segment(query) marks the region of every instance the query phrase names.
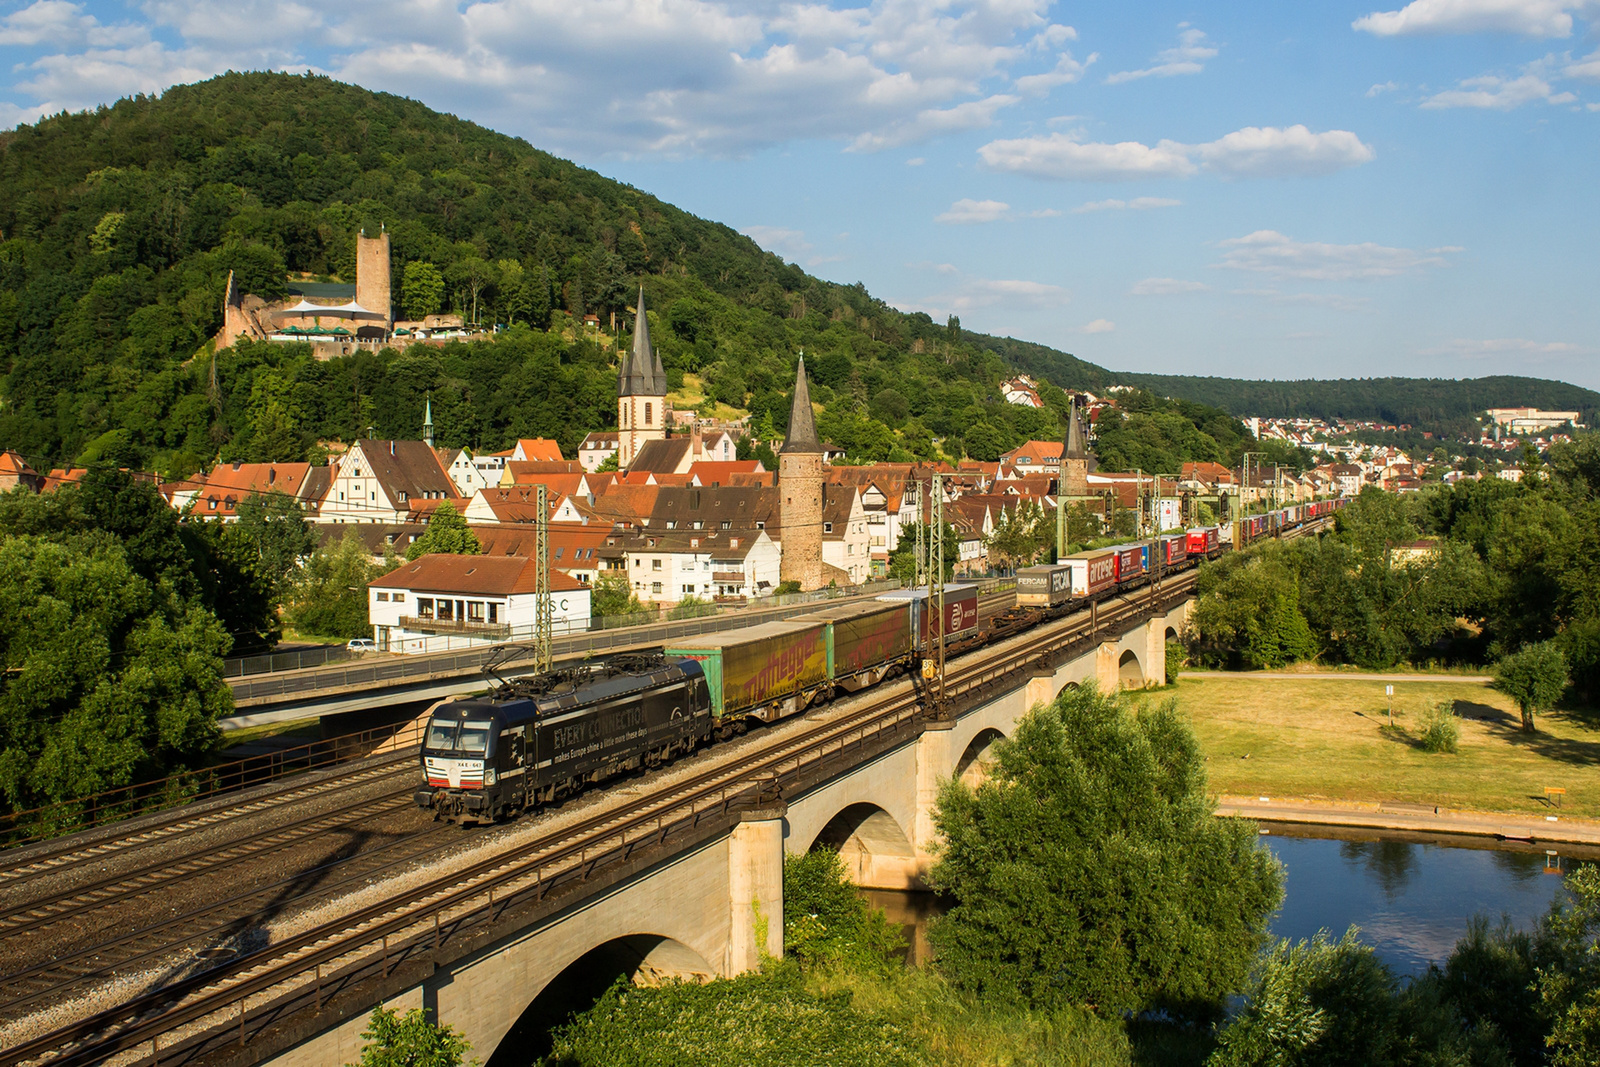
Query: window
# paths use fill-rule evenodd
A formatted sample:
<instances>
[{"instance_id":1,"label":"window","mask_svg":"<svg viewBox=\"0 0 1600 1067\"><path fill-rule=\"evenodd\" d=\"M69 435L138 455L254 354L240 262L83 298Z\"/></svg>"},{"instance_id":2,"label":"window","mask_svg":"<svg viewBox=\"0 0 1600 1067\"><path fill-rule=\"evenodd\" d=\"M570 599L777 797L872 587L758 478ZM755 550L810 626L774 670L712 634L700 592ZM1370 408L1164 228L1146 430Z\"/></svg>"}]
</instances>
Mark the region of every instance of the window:
<instances>
[{"instance_id":1,"label":"window","mask_svg":"<svg viewBox=\"0 0 1600 1067\"><path fill-rule=\"evenodd\" d=\"M691 583L692 584L686 584L682 586L682 593L685 595L693 595L696 589L695 585Z\"/></svg>"},{"instance_id":2,"label":"window","mask_svg":"<svg viewBox=\"0 0 1600 1067\"><path fill-rule=\"evenodd\" d=\"M435 618L439 621L454 621L454 602L448 599L441 598L437 600L435 608Z\"/></svg>"},{"instance_id":3,"label":"window","mask_svg":"<svg viewBox=\"0 0 1600 1067\"><path fill-rule=\"evenodd\" d=\"M720 524L720 529L727 530L731 528L731 520L722 520Z\"/></svg>"},{"instance_id":4,"label":"window","mask_svg":"<svg viewBox=\"0 0 1600 1067\"><path fill-rule=\"evenodd\" d=\"M485 613L484 610L484 602L472 601L467 603L467 620L474 622L483 622Z\"/></svg>"},{"instance_id":5,"label":"window","mask_svg":"<svg viewBox=\"0 0 1600 1067\"><path fill-rule=\"evenodd\" d=\"M670 530L676 529L677 525L676 520L668 520L666 524L666 528Z\"/></svg>"},{"instance_id":6,"label":"window","mask_svg":"<svg viewBox=\"0 0 1600 1067\"><path fill-rule=\"evenodd\" d=\"M693 529L697 530L702 529L704 524L701 520L695 520L692 525Z\"/></svg>"},{"instance_id":7,"label":"window","mask_svg":"<svg viewBox=\"0 0 1600 1067\"><path fill-rule=\"evenodd\" d=\"M399 603L404 603L406 599L406 594L403 592L396 592L392 594L392 602Z\"/></svg>"},{"instance_id":8,"label":"window","mask_svg":"<svg viewBox=\"0 0 1600 1067\"><path fill-rule=\"evenodd\" d=\"M652 592L659 595L662 591L662 583L658 581L652 583Z\"/></svg>"},{"instance_id":9,"label":"window","mask_svg":"<svg viewBox=\"0 0 1600 1067\"><path fill-rule=\"evenodd\" d=\"M417 602L417 613L419 618L428 619L433 618L434 608L434 602L433 598L420 598Z\"/></svg>"},{"instance_id":10,"label":"window","mask_svg":"<svg viewBox=\"0 0 1600 1067\"><path fill-rule=\"evenodd\" d=\"M644 406L644 424L649 427L652 423L652 405L650 402L646 402Z\"/></svg>"},{"instance_id":11,"label":"window","mask_svg":"<svg viewBox=\"0 0 1600 1067\"><path fill-rule=\"evenodd\" d=\"M634 564L636 566L643 566L643 560L635 557Z\"/></svg>"},{"instance_id":12,"label":"window","mask_svg":"<svg viewBox=\"0 0 1600 1067\"><path fill-rule=\"evenodd\" d=\"M823 522L823 529L824 533L833 533L833 522Z\"/></svg>"},{"instance_id":13,"label":"window","mask_svg":"<svg viewBox=\"0 0 1600 1067\"><path fill-rule=\"evenodd\" d=\"M764 520L757 520L755 525L758 530L765 530L765 524Z\"/></svg>"},{"instance_id":14,"label":"window","mask_svg":"<svg viewBox=\"0 0 1600 1067\"><path fill-rule=\"evenodd\" d=\"M389 594L386 592L377 592L375 599L379 602L389 602Z\"/></svg>"},{"instance_id":15,"label":"window","mask_svg":"<svg viewBox=\"0 0 1600 1067\"><path fill-rule=\"evenodd\" d=\"M662 571L662 559L652 559L652 571Z\"/></svg>"},{"instance_id":16,"label":"window","mask_svg":"<svg viewBox=\"0 0 1600 1067\"><path fill-rule=\"evenodd\" d=\"M491 602L487 604L488 616L488 622L492 624L499 622L499 603Z\"/></svg>"}]
</instances>

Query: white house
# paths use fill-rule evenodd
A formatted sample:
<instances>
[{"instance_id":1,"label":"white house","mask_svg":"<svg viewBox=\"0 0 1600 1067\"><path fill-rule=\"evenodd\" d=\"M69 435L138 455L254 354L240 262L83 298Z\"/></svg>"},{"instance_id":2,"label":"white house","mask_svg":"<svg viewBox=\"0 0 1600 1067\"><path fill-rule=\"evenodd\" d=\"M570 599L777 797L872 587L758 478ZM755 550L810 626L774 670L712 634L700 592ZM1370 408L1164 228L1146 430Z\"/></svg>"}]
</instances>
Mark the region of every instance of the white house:
<instances>
[{"instance_id":1,"label":"white house","mask_svg":"<svg viewBox=\"0 0 1600 1067\"><path fill-rule=\"evenodd\" d=\"M617 454L620 447L620 434L617 430L591 432L580 445L578 459L584 470L593 473L608 458Z\"/></svg>"},{"instance_id":2,"label":"white house","mask_svg":"<svg viewBox=\"0 0 1600 1067\"><path fill-rule=\"evenodd\" d=\"M441 462L462 496L469 499L481 489L499 484L503 466L503 457L484 457L488 459L501 459L500 463L483 463L469 451L464 449L441 449Z\"/></svg>"},{"instance_id":3,"label":"white house","mask_svg":"<svg viewBox=\"0 0 1600 1067\"><path fill-rule=\"evenodd\" d=\"M429 554L369 582L369 620L379 649L398 652L422 652L469 644L487 644L531 637L537 621L536 561L528 557L473 555ZM591 620L590 588L554 568L550 574L552 622L555 635L587 630Z\"/></svg>"},{"instance_id":4,"label":"white house","mask_svg":"<svg viewBox=\"0 0 1600 1067\"><path fill-rule=\"evenodd\" d=\"M720 596L756 596L769 593L778 585L780 558L778 545L762 530L710 530L648 531L623 542L625 566L632 590L642 601L675 603L691 595L704 600Z\"/></svg>"},{"instance_id":5,"label":"white house","mask_svg":"<svg viewBox=\"0 0 1600 1067\"><path fill-rule=\"evenodd\" d=\"M319 522L403 524L411 514L413 501L450 500L461 504L461 495L435 450L422 441L361 439L340 457L320 509Z\"/></svg>"}]
</instances>

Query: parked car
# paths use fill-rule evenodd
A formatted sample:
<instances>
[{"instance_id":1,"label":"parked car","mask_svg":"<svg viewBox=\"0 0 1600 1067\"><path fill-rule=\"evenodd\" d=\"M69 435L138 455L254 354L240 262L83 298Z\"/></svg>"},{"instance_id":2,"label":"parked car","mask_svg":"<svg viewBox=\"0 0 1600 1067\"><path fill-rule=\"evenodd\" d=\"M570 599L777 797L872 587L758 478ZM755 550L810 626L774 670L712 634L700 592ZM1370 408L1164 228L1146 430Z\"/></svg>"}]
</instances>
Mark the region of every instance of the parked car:
<instances>
[{"instance_id":1,"label":"parked car","mask_svg":"<svg viewBox=\"0 0 1600 1067\"><path fill-rule=\"evenodd\" d=\"M353 653L360 654L377 651L378 647L375 640L364 638L350 640L347 644L347 650Z\"/></svg>"}]
</instances>

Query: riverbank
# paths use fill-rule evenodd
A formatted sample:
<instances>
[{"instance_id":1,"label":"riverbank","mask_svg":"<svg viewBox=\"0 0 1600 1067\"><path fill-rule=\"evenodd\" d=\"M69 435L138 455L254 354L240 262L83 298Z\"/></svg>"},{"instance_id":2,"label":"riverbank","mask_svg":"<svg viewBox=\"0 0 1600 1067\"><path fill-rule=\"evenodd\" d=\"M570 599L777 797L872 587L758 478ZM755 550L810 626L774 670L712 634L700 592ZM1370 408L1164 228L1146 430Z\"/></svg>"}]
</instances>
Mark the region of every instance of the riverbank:
<instances>
[{"instance_id":1,"label":"riverbank","mask_svg":"<svg viewBox=\"0 0 1600 1067\"><path fill-rule=\"evenodd\" d=\"M1562 713L1539 717L1535 733L1523 733L1515 705L1484 682L1458 676L1341 675L1336 678L1184 674L1170 690L1191 722L1207 761L1208 783L1213 794L1235 799L1252 817L1387 829L1421 829L1494 835L1512 827L1517 837L1542 828L1548 840L1600 841L1580 834L1600 831L1600 729L1586 718ZM1457 753L1433 753L1423 750L1416 725L1423 711L1442 702L1453 708L1460 733ZM1275 804L1294 810L1270 815Z\"/></svg>"},{"instance_id":2,"label":"riverbank","mask_svg":"<svg viewBox=\"0 0 1600 1067\"><path fill-rule=\"evenodd\" d=\"M1600 847L1600 821L1568 818L1558 813L1539 817L1496 812L1471 811L1397 803L1340 803L1299 798L1262 796L1248 797L1223 795L1217 798L1217 814L1246 817L1261 822L1421 833L1462 835L1538 843L1586 845Z\"/></svg>"}]
</instances>

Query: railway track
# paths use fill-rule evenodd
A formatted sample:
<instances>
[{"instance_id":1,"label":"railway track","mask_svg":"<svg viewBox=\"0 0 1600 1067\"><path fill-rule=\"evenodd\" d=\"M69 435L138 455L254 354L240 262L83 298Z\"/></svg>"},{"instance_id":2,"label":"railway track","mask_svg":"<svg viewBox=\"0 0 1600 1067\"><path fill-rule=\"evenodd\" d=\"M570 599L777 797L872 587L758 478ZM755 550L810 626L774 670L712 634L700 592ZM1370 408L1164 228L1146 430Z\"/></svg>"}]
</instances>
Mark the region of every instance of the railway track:
<instances>
[{"instance_id":1,"label":"railway track","mask_svg":"<svg viewBox=\"0 0 1600 1067\"><path fill-rule=\"evenodd\" d=\"M417 954L437 950L442 940L488 921L514 902L539 898L605 860L663 843L743 803L756 803L803 781L808 768L817 771L857 747L916 735L924 712L925 697L904 681L816 722L802 719L736 759L681 778L630 799L626 813L608 808L547 833L540 833L437 878L400 887L381 900L228 959L190 968L162 986L125 999L121 1004L0 1052L0 1063L86 1064L149 1046L149 1059L178 1064L204 1053L217 1040L211 1024L221 1020L230 1033L261 1029L301 1006L318 1005L344 985L376 975ZM960 663L946 678L946 693L956 699L974 695L1105 628L1148 612L1149 598L1138 596L1101 604L1097 620L1083 612L1054 624L1047 640L1034 633L1012 638L990 656ZM1169 580L1163 600L1185 593L1194 580L1192 572ZM148 949L141 959L172 951L171 937L165 947Z\"/></svg>"}]
</instances>

